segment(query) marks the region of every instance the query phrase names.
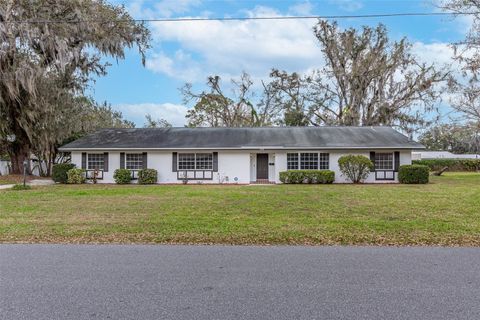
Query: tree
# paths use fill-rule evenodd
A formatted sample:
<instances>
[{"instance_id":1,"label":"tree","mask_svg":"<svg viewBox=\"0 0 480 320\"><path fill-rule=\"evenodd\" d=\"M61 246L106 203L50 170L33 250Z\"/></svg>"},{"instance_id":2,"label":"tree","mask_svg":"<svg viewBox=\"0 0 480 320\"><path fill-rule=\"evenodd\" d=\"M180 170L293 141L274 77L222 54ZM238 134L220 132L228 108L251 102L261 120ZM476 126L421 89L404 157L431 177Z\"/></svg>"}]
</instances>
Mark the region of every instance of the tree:
<instances>
[{"instance_id":1,"label":"tree","mask_svg":"<svg viewBox=\"0 0 480 320\"><path fill-rule=\"evenodd\" d=\"M142 24L136 23L122 6L111 5L103 0L7 0L0 2L0 42L2 46L0 53L0 137L15 137L14 141L8 143L8 150L12 163L12 172L20 173L23 160L29 156L35 140L37 123L53 106L48 104L52 97L47 97L40 89L43 82L53 86L48 92L57 95L59 100L67 94L77 94L84 89L91 75L105 75L108 64L100 62L103 55L123 59L125 47L137 46L144 62L144 54L148 46L149 32Z\"/></svg>"},{"instance_id":2,"label":"tree","mask_svg":"<svg viewBox=\"0 0 480 320\"><path fill-rule=\"evenodd\" d=\"M467 124L456 125L448 124L443 124L435 126L424 132L419 138L419 142L423 144L427 149L436 151L443 150L458 154L469 153L478 153L480 144L480 128L479 128L472 124L471 125L467 123Z\"/></svg>"},{"instance_id":3,"label":"tree","mask_svg":"<svg viewBox=\"0 0 480 320\"><path fill-rule=\"evenodd\" d=\"M370 159L364 156L360 155L346 155L339 158L338 162L340 171L342 172L342 174L354 183L360 183L367 178L373 168L373 164Z\"/></svg>"},{"instance_id":4,"label":"tree","mask_svg":"<svg viewBox=\"0 0 480 320\"><path fill-rule=\"evenodd\" d=\"M293 112L302 125L302 113L312 125L343 125L350 126L389 125L407 129L417 125L426 123L425 112L435 111L435 103L439 97L438 85L446 80L449 75L446 71L437 70L434 66L419 62L411 52L411 46L405 38L397 42L392 42L388 37L386 28L381 24L374 28L364 26L361 31L351 28L343 31L334 23L320 21L313 30L320 44L325 63L324 67L304 76L274 70L271 75L275 84L273 88L279 97L279 103L284 104L286 113Z\"/></svg>"},{"instance_id":5,"label":"tree","mask_svg":"<svg viewBox=\"0 0 480 320\"><path fill-rule=\"evenodd\" d=\"M257 111L251 101L253 92L251 88L253 83L248 74L243 72L239 80L231 79L232 91L232 98L225 94L221 84L221 78L218 76L209 76L207 82L208 92L195 93L192 89L192 84L186 84L181 90L185 104L195 101L193 108L187 112L188 126L193 127L205 126L214 127L234 127L257 126L261 125Z\"/></svg>"},{"instance_id":6,"label":"tree","mask_svg":"<svg viewBox=\"0 0 480 320\"><path fill-rule=\"evenodd\" d=\"M51 108L40 115L34 128L33 144L31 151L38 159L46 164L46 172L40 172L46 175L50 175L50 171L53 164L57 161L58 147L88 134L102 128L131 128L135 127L134 123L124 119L121 112L113 110L110 105L105 102L101 104L97 103L93 99L82 96L75 96L66 94L50 101ZM48 90L56 87L46 85L44 89ZM58 97L53 94L52 97Z\"/></svg>"},{"instance_id":7,"label":"tree","mask_svg":"<svg viewBox=\"0 0 480 320\"><path fill-rule=\"evenodd\" d=\"M162 118L158 119L153 119L151 115L149 114L145 114L146 122L144 126L144 128L169 128L173 126L166 120Z\"/></svg>"},{"instance_id":8,"label":"tree","mask_svg":"<svg viewBox=\"0 0 480 320\"><path fill-rule=\"evenodd\" d=\"M310 102L308 91L308 83L312 80L308 77L305 77L295 72L290 74L284 71L273 69L270 75L271 81L268 87L264 91L269 91L272 97L272 104L274 104L276 110L282 110L283 114L283 119L277 121L279 124L289 126L306 126L310 124L309 118L305 111L309 109Z\"/></svg>"},{"instance_id":9,"label":"tree","mask_svg":"<svg viewBox=\"0 0 480 320\"><path fill-rule=\"evenodd\" d=\"M472 17L472 24L464 40L457 43L453 44L455 51L455 57L461 64L463 68L463 75L464 77L450 83L450 91L455 95L451 101L452 107L459 112L463 119L469 122L469 126L473 126L480 130L480 82L478 77L478 73L480 69L480 1L474 0L444 0L440 5L444 10L459 14L469 13L469 17Z\"/></svg>"},{"instance_id":10,"label":"tree","mask_svg":"<svg viewBox=\"0 0 480 320\"><path fill-rule=\"evenodd\" d=\"M464 40L458 42L453 45L456 59L462 62L465 69L476 74L480 69L480 1L476 0L442 0L439 4L442 9L449 12L463 16L468 12L468 16L472 18L472 24Z\"/></svg>"}]
</instances>

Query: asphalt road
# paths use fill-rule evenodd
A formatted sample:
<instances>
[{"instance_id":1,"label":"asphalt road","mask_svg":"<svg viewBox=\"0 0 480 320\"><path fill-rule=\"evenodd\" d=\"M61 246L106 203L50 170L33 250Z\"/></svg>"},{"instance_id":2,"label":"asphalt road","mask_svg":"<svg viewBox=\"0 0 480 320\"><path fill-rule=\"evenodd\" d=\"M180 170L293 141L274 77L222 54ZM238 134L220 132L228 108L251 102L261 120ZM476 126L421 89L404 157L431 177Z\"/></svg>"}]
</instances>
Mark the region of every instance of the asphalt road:
<instances>
[{"instance_id":1,"label":"asphalt road","mask_svg":"<svg viewBox=\"0 0 480 320\"><path fill-rule=\"evenodd\" d=\"M211 246L25 245L0 245L0 319L220 319L445 319L480 319L480 249L466 248L393 248L371 247L245 247Z\"/></svg>"}]
</instances>

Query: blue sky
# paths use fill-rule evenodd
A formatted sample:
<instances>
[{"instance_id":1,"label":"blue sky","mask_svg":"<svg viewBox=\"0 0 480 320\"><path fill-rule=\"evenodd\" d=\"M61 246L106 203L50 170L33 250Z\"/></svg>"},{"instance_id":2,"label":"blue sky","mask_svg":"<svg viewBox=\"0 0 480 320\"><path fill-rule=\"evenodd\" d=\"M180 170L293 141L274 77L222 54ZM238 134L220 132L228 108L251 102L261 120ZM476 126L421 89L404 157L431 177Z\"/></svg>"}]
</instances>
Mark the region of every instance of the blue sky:
<instances>
[{"instance_id":1,"label":"blue sky","mask_svg":"<svg viewBox=\"0 0 480 320\"><path fill-rule=\"evenodd\" d=\"M96 79L89 93L97 100L109 102L127 118L134 121L139 127L143 126L145 113L164 118L176 126L183 126L185 113L189 106L184 106L178 88L188 81L201 90L208 75L217 74L227 81L233 77L238 77L242 71L248 72L257 83L268 77L269 70L274 67L290 71L305 72L322 66L321 53L312 31L316 20L308 20L254 21L165 22L148 23L152 36L152 48L148 51L146 67L142 66L139 54L134 50L128 51L125 60L113 61L107 76ZM439 12L432 1L359 0L261 1L245 0L241 1L223 0L116 0L115 3L124 4L134 18L225 17L306 15L343 15L406 12ZM359 27L363 25L375 26L380 22L386 25L392 39L399 39L405 36L413 43L413 51L421 60L442 65L451 63L452 51L448 44L463 39L469 24L468 18L430 17L404 17L345 19L338 21L341 27ZM445 101L442 108L444 113L448 112Z\"/></svg>"}]
</instances>

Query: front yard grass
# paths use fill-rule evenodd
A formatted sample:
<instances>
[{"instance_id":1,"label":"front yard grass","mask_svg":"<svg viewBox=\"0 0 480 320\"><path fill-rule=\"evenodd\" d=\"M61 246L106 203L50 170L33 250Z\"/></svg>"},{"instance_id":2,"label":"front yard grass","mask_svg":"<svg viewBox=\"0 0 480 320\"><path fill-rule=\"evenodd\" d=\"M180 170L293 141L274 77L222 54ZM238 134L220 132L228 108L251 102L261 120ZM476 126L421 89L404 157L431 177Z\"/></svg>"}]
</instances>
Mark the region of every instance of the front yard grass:
<instances>
[{"instance_id":1,"label":"front yard grass","mask_svg":"<svg viewBox=\"0 0 480 320\"><path fill-rule=\"evenodd\" d=\"M429 185L302 185L242 186L170 185L166 186L66 185L39 187L25 191L0 190L0 242L57 243L187 243L216 244L285 244L332 245L336 244L373 245L451 245L480 246L480 173L448 173L440 177L432 177Z\"/></svg>"}]
</instances>

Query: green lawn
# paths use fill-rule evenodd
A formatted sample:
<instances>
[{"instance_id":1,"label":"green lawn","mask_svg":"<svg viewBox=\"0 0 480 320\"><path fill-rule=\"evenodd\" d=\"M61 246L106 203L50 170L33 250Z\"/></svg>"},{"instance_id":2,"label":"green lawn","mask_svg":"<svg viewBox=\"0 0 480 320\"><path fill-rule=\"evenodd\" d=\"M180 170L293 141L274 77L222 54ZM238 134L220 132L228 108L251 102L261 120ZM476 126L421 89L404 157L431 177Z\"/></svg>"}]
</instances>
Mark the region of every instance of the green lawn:
<instances>
[{"instance_id":1,"label":"green lawn","mask_svg":"<svg viewBox=\"0 0 480 320\"><path fill-rule=\"evenodd\" d=\"M295 244L451 245L469 245L480 246L480 174L470 173L448 173L441 177L432 177L432 183L425 185L285 185L263 186L202 186L198 185L160 186L135 186L95 185L38 187L29 191L0 191L0 242L149 243Z\"/></svg>"}]
</instances>

